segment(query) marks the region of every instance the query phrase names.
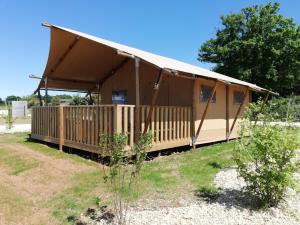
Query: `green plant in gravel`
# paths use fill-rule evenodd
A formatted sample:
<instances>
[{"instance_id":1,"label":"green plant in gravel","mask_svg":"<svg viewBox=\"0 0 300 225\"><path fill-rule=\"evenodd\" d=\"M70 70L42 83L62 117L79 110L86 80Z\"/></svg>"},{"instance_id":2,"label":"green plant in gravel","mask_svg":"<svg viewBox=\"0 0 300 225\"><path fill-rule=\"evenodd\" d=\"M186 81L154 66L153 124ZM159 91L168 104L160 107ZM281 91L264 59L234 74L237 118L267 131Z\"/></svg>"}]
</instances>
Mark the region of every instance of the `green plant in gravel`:
<instances>
[{"instance_id":1,"label":"green plant in gravel","mask_svg":"<svg viewBox=\"0 0 300 225\"><path fill-rule=\"evenodd\" d=\"M296 157L296 149L299 148L299 133L294 131L292 127L286 126L272 125L271 123L273 120L274 116L271 111L266 114L262 113L258 115L260 121L264 122L260 125L254 126L251 120L251 116L260 106L256 104L252 104L245 113L245 117L240 125L240 138L235 147L234 158L237 165L240 176L244 178L246 182L246 191L257 200L258 206L265 207L276 206L283 197L285 191L288 186L292 186L296 183L293 178L293 174L299 165L295 159Z\"/></svg>"},{"instance_id":2,"label":"green plant in gravel","mask_svg":"<svg viewBox=\"0 0 300 225\"><path fill-rule=\"evenodd\" d=\"M115 220L117 224L127 224L128 220L126 214L128 207L128 200L131 198L135 198L136 194L135 188L138 186L139 176L146 157L147 151L151 147L152 139L152 133L147 133L145 134L141 134L138 143L129 149L126 148L128 141L128 136L125 134L115 134L111 136L104 135L100 135L100 146L104 150L110 155L108 169L104 169L104 181L109 184L111 189L113 193L113 207L115 215Z\"/></svg>"},{"instance_id":3,"label":"green plant in gravel","mask_svg":"<svg viewBox=\"0 0 300 225\"><path fill-rule=\"evenodd\" d=\"M12 109L10 105L8 105L8 114L3 118L5 118L5 122L8 130L9 129L10 130L13 126L14 120L12 116Z\"/></svg>"}]
</instances>

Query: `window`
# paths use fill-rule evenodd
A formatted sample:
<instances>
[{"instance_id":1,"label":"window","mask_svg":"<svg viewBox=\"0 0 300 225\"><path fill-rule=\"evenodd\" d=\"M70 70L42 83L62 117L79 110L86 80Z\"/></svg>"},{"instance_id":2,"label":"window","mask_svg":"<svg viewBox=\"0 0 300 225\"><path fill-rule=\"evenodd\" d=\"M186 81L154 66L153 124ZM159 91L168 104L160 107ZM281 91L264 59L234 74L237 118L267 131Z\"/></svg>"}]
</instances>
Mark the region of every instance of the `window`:
<instances>
[{"instance_id":1,"label":"window","mask_svg":"<svg viewBox=\"0 0 300 225\"><path fill-rule=\"evenodd\" d=\"M244 95L244 93L240 91L234 91L234 104L242 104Z\"/></svg>"},{"instance_id":2,"label":"window","mask_svg":"<svg viewBox=\"0 0 300 225\"><path fill-rule=\"evenodd\" d=\"M200 97L200 101L202 102L206 102L210 99L213 89L213 87L204 85L201 85ZM211 101L211 102L215 103L216 101L216 92L215 92Z\"/></svg>"},{"instance_id":3,"label":"window","mask_svg":"<svg viewBox=\"0 0 300 225\"><path fill-rule=\"evenodd\" d=\"M127 96L127 91L125 90L121 90L123 91L112 91L112 104L126 104L128 103Z\"/></svg>"}]
</instances>

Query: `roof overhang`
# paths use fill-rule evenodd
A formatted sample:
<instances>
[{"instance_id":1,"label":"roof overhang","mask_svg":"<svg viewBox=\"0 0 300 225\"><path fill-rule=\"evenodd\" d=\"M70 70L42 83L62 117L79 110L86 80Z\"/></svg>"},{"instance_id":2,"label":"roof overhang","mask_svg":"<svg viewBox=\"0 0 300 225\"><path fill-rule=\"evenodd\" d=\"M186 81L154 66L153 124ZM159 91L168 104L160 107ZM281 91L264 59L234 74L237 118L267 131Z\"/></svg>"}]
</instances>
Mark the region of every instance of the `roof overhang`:
<instances>
[{"instance_id":1,"label":"roof overhang","mask_svg":"<svg viewBox=\"0 0 300 225\"><path fill-rule=\"evenodd\" d=\"M46 84L48 89L57 90L88 92L93 92L97 90L105 80L133 58L138 58L144 62L156 67L162 69L170 74L190 79L197 79L201 78L208 79L217 80L226 84L244 86L248 87L252 90L260 92L267 92L278 95L276 93L253 84L227 76L205 69L176 60L147 52L103 39L73 30L49 24L44 24L45 26L50 27L51 31L50 49L47 64L38 87L35 93L40 89L44 89Z\"/></svg>"}]
</instances>

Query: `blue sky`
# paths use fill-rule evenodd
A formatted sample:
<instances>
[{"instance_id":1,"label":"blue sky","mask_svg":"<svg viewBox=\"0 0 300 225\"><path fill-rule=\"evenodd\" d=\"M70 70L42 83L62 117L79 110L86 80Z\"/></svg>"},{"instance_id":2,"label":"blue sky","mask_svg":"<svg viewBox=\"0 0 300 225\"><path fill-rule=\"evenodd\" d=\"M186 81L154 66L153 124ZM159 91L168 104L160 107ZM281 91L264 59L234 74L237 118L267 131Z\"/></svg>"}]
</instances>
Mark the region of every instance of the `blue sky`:
<instances>
[{"instance_id":1,"label":"blue sky","mask_svg":"<svg viewBox=\"0 0 300 225\"><path fill-rule=\"evenodd\" d=\"M161 0L141 1L125 0L106 1L102 0L94 1L77 1L73 0L59 1L54 0L50 1L24 1L0 0L0 25L1 29L0 36L0 97L5 97L12 94L22 96L31 94L39 81L27 78L29 74L42 75L47 59L49 48L49 30L39 24L46 21L50 23L70 28L94 35L117 42L177 59L196 65L208 68L212 65L197 62L197 51L200 45L208 39L214 36L216 28L220 26L220 15L237 12L244 7L256 4L263 4L270 1L244 0L215 0L175 1ZM300 24L300 1L294 0L281 0L281 13L288 17L294 18L295 22Z\"/></svg>"}]
</instances>

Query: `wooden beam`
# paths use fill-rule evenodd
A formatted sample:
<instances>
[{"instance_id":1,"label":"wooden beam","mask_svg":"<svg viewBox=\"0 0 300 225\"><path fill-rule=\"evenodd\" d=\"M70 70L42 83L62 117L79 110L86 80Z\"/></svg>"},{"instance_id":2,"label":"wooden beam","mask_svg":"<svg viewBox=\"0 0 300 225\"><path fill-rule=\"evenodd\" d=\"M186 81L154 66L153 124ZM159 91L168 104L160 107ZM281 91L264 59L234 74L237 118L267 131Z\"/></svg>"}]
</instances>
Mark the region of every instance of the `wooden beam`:
<instances>
[{"instance_id":1,"label":"wooden beam","mask_svg":"<svg viewBox=\"0 0 300 225\"><path fill-rule=\"evenodd\" d=\"M151 119L151 117L155 103L156 103L157 98L160 86L161 83L163 78L163 69L160 69L159 72L158 77L154 85L154 91L152 97L151 104L146 120L146 122L143 133L145 134L148 130Z\"/></svg>"},{"instance_id":2,"label":"wooden beam","mask_svg":"<svg viewBox=\"0 0 300 225\"><path fill-rule=\"evenodd\" d=\"M45 106L49 105L48 104L48 78L46 77L44 78L45 88Z\"/></svg>"},{"instance_id":3,"label":"wooden beam","mask_svg":"<svg viewBox=\"0 0 300 225\"><path fill-rule=\"evenodd\" d=\"M268 92L265 97L260 109L258 114L257 115L254 123L254 126L256 126L258 120L258 116L261 112L262 114L262 112L267 101L269 97L270 92Z\"/></svg>"},{"instance_id":4,"label":"wooden beam","mask_svg":"<svg viewBox=\"0 0 300 225\"><path fill-rule=\"evenodd\" d=\"M58 67L59 67L66 57L71 51L78 42L80 38L79 36L76 36L72 42L64 53L59 59L58 61L50 71L50 74L49 72L48 76L54 73Z\"/></svg>"},{"instance_id":5,"label":"wooden beam","mask_svg":"<svg viewBox=\"0 0 300 225\"><path fill-rule=\"evenodd\" d=\"M195 136L193 142L194 143L196 143L197 140L201 130L203 124L207 113L209 107L214 95L216 91L216 89L218 85L218 81L215 81L215 83L210 97L206 104L206 106L201 119L200 123Z\"/></svg>"},{"instance_id":6,"label":"wooden beam","mask_svg":"<svg viewBox=\"0 0 300 225\"><path fill-rule=\"evenodd\" d=\"M66 57L71 51L77 43L79 41L80 37L78 36L76 36L72 42L64 53L59 59L58 61L53 67L47 75L48 76L54 73L56 70L64 60ZM38 90L41 87L42 81L41 79L40 85L39 83ZM34 93L35 93L38 91L36 90Z\"/></svg>"},{"instance_id":7,"label":"wooden beam","mask_svg":"<svg viewBox=\"0 0 300 225\"><path fill-rule=\"evenodd\" d=\"M106 81L114 75L130 61L130 58L125 58L122 62L115 67L107 74L101 79L92 83L96 84L97 89L97 93L98 91L98 87L97 85L99 85L99 89L101 90L101 88ZM94 88L94 86L92 89L88 90L88 92L92 92Z\"/></svg>"},{"instance_id":8,"label":"wooden beam","mask_svg":"<svg viewBox=\"0 0 300 225\"><path fill-rule=\"evenodd\" d=\"M244 105L245 100L247 95L248 95L249 87L247 87L244 93L242 102L239 107L236 113L233 123L231 127L228 135L228 139L229 139L231 134L233 130L237 119L239 115L243 105Z\"/></svg>"},{"instance_id":9,"label":"wooden beam","mask_svg":"<svg viewBox=\"0 0 300 225\"><path fill-rule=\"evenodd\" d=\"M197 80L194 80L193 82L194 86L193 84L192 102L192 110L191 127L191 134L192 146L194 150L196 147L195 143L194 143L193 139L195 136L195 126L197 111L196 103L197 103L196 91L198 86L198 84Z\"/></svg>"},{"instance_id":10,"label":"wooden beam","mask_svg":"<svg viewBox=\"0 0 300 225\"><path fill-rule=\"evenodd\" d=\"M64 140L64 117L63 108L64 110L63 106L59 106L59 150L61 151L63 150Z\"/></svg>"},{"instance_id":11,"label":"wooden beam","mask_svg":"<svg viewBox=\"0 0 300 225\"><path fill-rule=\"evenodd\" d=\"M73 79L69 79L54 77L49 77L48 80L57 81L72 83L76 84L80 83L81 84L92 84L94 85L100 83L96 81L79 80Z\"/></svg>"},{"instance_id":12,"label":"wooden beam","mask_svg":"<svg viewBox=\"0 0 300 225\"><path fill-rule=\"evenodd\" d=\"M140 134L140 101L139 78L139 74L140 60L139 58L135 58L134 62L135 64L135 88L136 86L135 95L135 142L138 143Z\"/></svg>"},{"instance_id":13,"label":"wooden beam","mask_svg":"<svg viewBox=\"0 0 300 225\"><path fill-rule=\"evenodd\" d=\"M229 85L226 85L226 139L228 142L229 138L229 92L230 94L229 89Z\"/></svg>"},{"instance_id":14,"label":"wooden beam","mask_svg":"<svg viewBox=\"0 0 300 225\"><path fill-rule=\"evenodd\" d=\"M130 58L125 58L123 61L114 68L106 75L100 80L98 82L100 86L101 87L105 82L107 80L115 74L122 68L130 61Z\"/></svg>"},{"instance_id":15,"label":"wooden beam","mask_svg":"<svg viewBox=\"0 0 300 225\"><path fill-rule=\"evenodd\" d=\"M40 92L40 89L38 89L38 93L37 91L40 105L41 107L43 105Z\"/></svg>"},{"instance_id":16,"label":"wooden beam","mask_svg":"<svg viewBox=\"0 0 300 225\"><path fill-rule=\"evenodd\" d=\"M101 85L97 84L97 105L100 105L100 86Z\"/></svg>"}]
</instances>

